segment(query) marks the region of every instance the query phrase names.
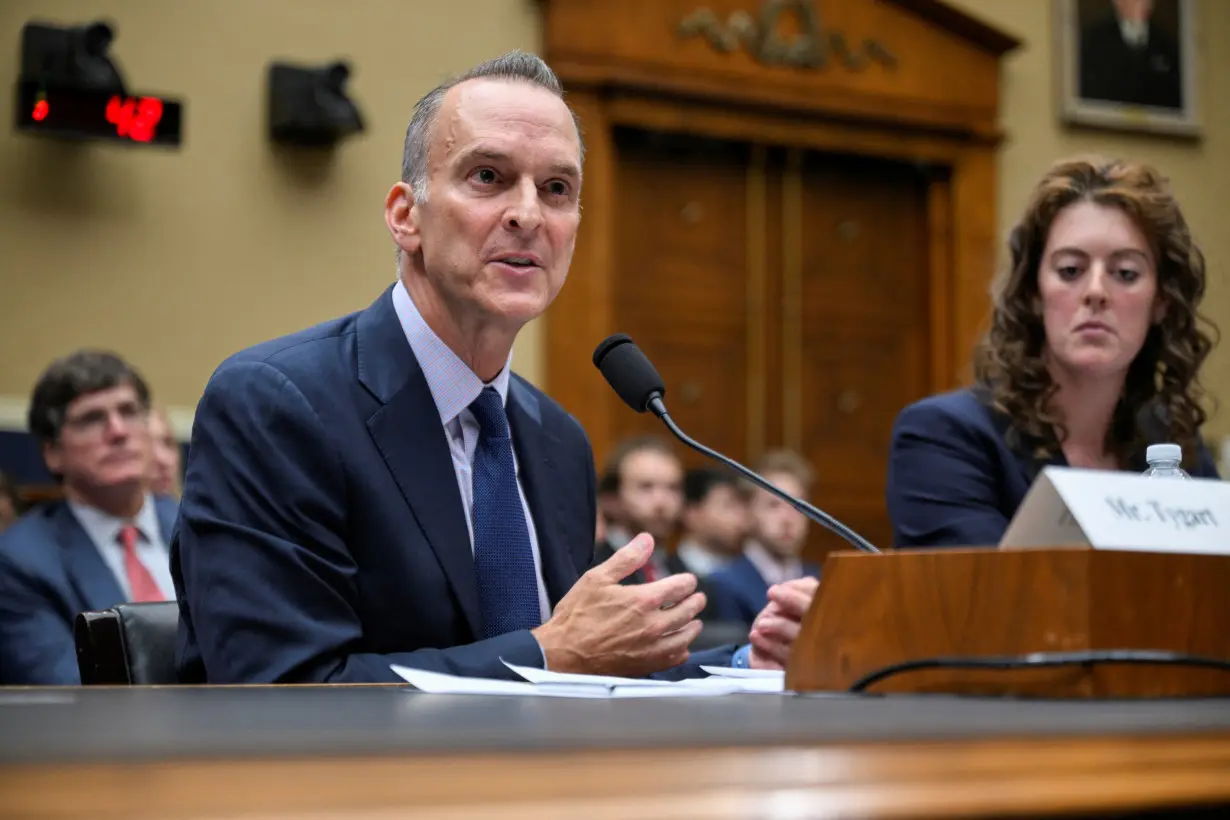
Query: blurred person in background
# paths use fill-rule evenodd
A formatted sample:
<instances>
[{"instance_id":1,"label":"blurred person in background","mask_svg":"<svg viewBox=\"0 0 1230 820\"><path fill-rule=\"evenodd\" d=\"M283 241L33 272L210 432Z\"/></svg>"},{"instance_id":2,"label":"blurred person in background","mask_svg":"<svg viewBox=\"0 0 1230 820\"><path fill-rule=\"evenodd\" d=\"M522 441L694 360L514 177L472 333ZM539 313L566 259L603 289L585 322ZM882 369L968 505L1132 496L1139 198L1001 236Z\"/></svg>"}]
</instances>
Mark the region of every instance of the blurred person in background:
<instances>
[{"instance_id":1,"label":"blurred person in background","mask_svg":"<svg viewBox=\"0 0 1230 820\"><path fill-rule=\"evenodd\" d=\"M151 395L140 373L118 356L106 351L80 350L54 362L41 375L33 391L28 416L29 431L40 444L46 467L63 488L64 500L40 506L0 535L0 684L79 684L73 632L74 618L81 612L108 608L122 602L167 600L175 596L168 564L168 545L177 512L175 503L149 494L150 440L148 422Z\"/></svg>"},{"instance_id":2,"label":"blurred person in background","mask_svg":"<svg viewBox=\"0 0 1230 820\"><path fill-rule=\"evenodd\" d=\"M784 501L761 489L745 483L751 531L741 554L726 568L708 577L708 586L712 607L718 618L751 625L767 604L771 587L806 578L819 577L819 566L802 560L801 551L807 540L809 523L806 517ZM786 493L801 499L807 499L814 479L813 469L802 456L790 450L776 450L763 455L751 468Z\"/></svg>"},{"instance_id":3,"label":"blurred person in background","mask_svg":"<svg viewBox=\"0 0 1230 820\"><path fill-rule=\"evenodd\" d=\"M655 436L636 436L617 443L607 460L600 483L601 496L605 496L606 538L595 550L595 564L604 561L642 532L650 533L659 547L646 565L624 580L628 583L641 583L687 571L679 558L667 549L678 527L683 505L683 465L668 441Z\"/></svg>"},{"instance_id":4,"label":"blurred person in background","mask_svg":"<svg viewBox=\"0 0 1230 820\"><path fill-rule=\"evenodd\" d=\"M688 471L684 479L684 505L682 514L683 534L676 552L680 561L685 568L702 579L726 567L741 554L748 529L748 506L745 494L741 491L739 479L729 470L716 467L703 467Z\"/></svg>"},{"instance_id":5,"label":"blurred person in background","mask_svg":"<svg viewBox=\"0 0 1230 820\"><path fill-rule=\"evenodd\" d=\"M151 440L151 465L150 488L154 494L170 497L178 500L180 496L182 475L180 445L171 428L165 413L161 408L155 408L150 412L149 429Z\"/></svg>"}]
</instances>

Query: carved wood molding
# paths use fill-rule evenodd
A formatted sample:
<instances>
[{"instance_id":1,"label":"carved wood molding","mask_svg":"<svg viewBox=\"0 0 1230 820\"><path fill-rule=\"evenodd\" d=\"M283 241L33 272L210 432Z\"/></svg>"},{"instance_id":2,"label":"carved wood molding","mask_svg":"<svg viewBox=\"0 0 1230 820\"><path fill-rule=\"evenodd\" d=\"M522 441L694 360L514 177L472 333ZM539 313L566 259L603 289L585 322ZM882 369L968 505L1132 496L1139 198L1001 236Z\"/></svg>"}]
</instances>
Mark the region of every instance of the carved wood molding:
<instances>
[{"instance_id":1,"label":"carved wood molding","mask_svg":"<svg viewBox=\"0 0 1230 820\"><path fill-rule=\"evenodd\" d=\"M814 0L764 0L756 18L746 11L733 11L723 23L709 7L698 8L679 22L678 33L683 40L697 35L706 38L715 50L725 53L733 52L741 46L758 61L767 65L782 65L815 70L826 69L832 61L852 71L861 71L876 61L888 69L897 66L897 58L883 43L871 38L866 38L857 49L851 47L844 33L824 30ZM794 13L800 24L802 32L788 40L779 31L783 17Z\"/></svg>"}]
</instances>

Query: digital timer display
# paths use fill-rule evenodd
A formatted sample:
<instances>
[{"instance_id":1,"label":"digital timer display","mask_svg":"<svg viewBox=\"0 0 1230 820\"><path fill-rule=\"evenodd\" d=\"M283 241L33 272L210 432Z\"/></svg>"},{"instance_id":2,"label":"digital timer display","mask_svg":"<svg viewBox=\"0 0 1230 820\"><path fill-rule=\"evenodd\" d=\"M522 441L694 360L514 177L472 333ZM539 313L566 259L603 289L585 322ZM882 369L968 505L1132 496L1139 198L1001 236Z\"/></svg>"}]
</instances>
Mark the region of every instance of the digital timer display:
<instances>
[{"instance_id":1,"label":"digital timer display","mask_svg":"<svg viewBox=\"0 0 1230 820\"><path fill-rule=\"evenodd\" d=\"M19 82L17 86L16 126L19 131L76 139L100 139L139 145L180 146L183 114L181 103L157 96L124 94L111 91L47 86L37 82Z\"/></svg>"}]
</instances>

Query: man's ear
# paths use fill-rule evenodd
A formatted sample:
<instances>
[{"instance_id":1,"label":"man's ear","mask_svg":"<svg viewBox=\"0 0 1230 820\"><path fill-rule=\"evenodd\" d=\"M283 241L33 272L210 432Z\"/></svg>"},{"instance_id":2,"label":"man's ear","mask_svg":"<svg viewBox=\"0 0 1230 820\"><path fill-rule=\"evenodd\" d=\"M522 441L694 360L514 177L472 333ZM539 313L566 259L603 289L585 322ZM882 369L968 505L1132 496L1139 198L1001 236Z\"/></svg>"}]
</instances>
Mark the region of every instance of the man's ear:
<instances>
[{"instance_id":1,"label":"man's ear","mask_svg":"<svg viewBox=\"0 0 1230 820\"><path fill-rule=\"evenodd\" d=\"M402 251L412 254L420 249L421 239L418 221L419 214L411 186L404 182L399 182L391 188L386 198L386 224L395 242Z\"/></svg>"}]
</instances>

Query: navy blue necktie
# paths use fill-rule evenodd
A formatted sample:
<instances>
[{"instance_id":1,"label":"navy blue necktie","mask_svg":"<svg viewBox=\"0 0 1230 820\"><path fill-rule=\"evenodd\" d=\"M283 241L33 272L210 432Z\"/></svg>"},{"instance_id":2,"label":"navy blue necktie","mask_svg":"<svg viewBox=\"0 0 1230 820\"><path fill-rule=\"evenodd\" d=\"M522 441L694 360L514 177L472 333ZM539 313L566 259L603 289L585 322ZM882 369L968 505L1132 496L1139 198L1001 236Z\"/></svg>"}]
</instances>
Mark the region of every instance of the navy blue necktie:
<instances>
[{"instance_id":1,"label":"navy blue necktie","mask_svg":"<svg viewBox=\"0 0 1230 820\"><path fill-rule=\"evenodd\" d=\"M537 581L528 527L519 492L509 428L503 402L496 389L487 387L469 407L481 427L473 463L473 521L474 555L484 639L521 629L530 629L541 625L541 617Z\"/></svg>"}]
</instances>

